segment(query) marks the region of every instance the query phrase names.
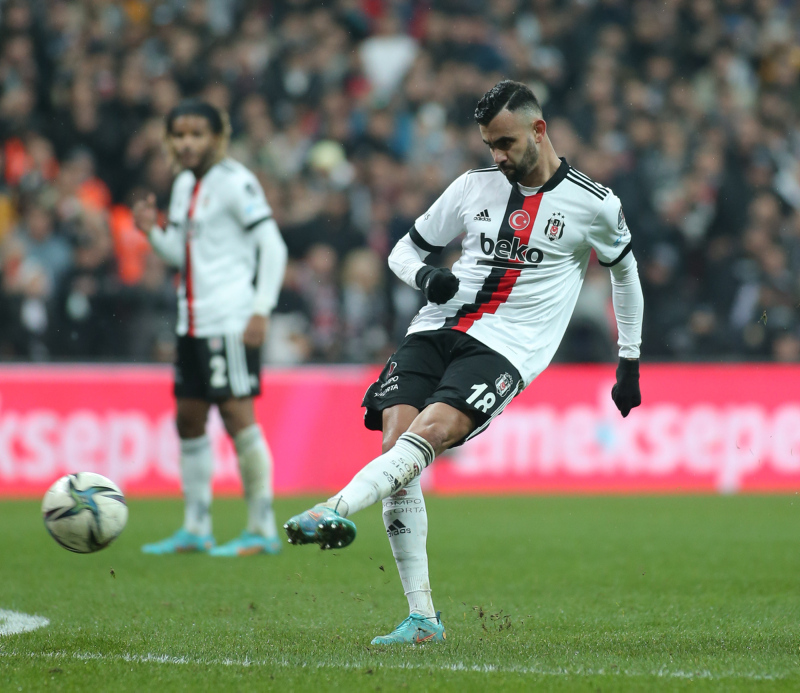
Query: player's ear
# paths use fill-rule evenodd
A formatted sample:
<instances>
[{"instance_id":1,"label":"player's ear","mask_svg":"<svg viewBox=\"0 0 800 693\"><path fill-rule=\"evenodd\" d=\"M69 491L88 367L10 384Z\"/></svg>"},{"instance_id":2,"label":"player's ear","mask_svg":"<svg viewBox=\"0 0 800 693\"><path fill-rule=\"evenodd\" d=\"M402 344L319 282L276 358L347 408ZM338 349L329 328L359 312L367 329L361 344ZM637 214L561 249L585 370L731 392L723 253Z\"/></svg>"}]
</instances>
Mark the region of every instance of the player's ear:
<instances>
[{"instance_id":1,"label":"player's ear","mask_svg":"<svg viewBox=\"0 0 800 693\"><path fill-rule=\"evenodd\" d=\"M537 144L541 143L544 138L546 134L546 123L543 119L539 118L533 121L531 125L532 130L534 138Z\"/></svg>"}]
</instances>

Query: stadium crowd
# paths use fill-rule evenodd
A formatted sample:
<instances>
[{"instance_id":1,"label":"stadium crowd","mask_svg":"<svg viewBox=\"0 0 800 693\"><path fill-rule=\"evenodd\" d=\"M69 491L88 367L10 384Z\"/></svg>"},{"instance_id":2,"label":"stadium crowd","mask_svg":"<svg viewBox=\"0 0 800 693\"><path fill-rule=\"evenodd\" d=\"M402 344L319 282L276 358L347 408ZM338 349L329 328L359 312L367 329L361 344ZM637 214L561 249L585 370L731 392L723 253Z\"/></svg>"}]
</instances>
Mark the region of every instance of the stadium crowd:
<instances>
[{"instance_id":1,"label":"stadium crowd","mask_svg":"<svg viewBox=\"0 0 800 693\"><path fill-rule=\"evenodd\" d=\"M133 225L129 205L146 191L155 191L161 209L166 209L173 174L162 144L164 115L183 97L197 95L229 111L233 127L231 154L259 174L292 258L266 347L268 363L376 362L385 358L420 305L420 294L396 280L385 265L389 250L444 188L464 170L492 163L472 118L476 101L498 80L509 77L527 82L541 100L555 150L574 166L619 194L631 229L645 294L644 357L649 360L800 360L800 4L792 0L636 0L148 0L0 0L0 360L172 360L175 280ZM612 360L616 351L608 272L594 261L558 359L574 361Z\"/></svg>"}]
</instances>

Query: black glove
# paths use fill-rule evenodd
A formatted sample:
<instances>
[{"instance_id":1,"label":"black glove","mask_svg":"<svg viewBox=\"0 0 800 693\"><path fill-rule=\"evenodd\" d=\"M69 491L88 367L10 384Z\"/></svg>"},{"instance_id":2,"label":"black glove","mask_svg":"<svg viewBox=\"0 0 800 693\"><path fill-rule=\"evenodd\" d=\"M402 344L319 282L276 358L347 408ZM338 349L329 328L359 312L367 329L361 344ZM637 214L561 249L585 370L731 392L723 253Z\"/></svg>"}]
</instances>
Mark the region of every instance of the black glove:
<instances>
[{"instance_id":1,"label":"black glove","mask_svg":"<svg viewBox=\"0 0 800 693\"><path fill-rule=\"evenodd\" d=\"M448 268L438 268L426 265L419 270L415 279L417 285L422 291L426 298L430 301L437 304L441 304L445 303L455 295L459 286L459 280Z\"/></svg>"},{"instance_id":2,"label":"black glove","mask_svg":"<svg viewBox=\"0 0 800 693\"><path fill-rule=\"evenodd\" d=\"M612 388L611 395L613 400L623 417L627 417L631 410L640 405L642 400L639 385L639 360L621 358L616 371L616 378L617 382Z\"/></svg>"}]
</instances>

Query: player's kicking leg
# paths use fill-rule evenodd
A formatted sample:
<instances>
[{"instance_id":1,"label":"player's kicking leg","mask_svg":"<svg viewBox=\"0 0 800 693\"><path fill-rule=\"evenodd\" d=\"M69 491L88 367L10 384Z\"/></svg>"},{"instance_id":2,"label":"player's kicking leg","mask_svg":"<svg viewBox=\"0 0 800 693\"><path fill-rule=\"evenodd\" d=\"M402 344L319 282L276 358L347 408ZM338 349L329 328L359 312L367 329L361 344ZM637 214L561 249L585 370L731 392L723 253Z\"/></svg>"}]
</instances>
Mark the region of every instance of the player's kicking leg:
<instances>
[{"instance_id":1,"label":"player's kicking leg","mask_svg":"<svg viewBox=\"0 0 800 693\"><path fill-rule=\"evenodd\" d=\"M213 457L210 442L205 432L206 421L210 405L202 399L179 397L177 401L177 425L180 438L180 467L185 506L184 524L177 532L163 540L142 546L142 552L149 554L171 554L209 551L215 543L212 533L210 509L212 495L211 482L213 471Z\"/></svg>"},{"instance_id":2,"label":"player's kicking leg","mask_svg":"<svg viewBox=\"0 0 800 693\"><path fill-rule=\"evenodd\" d=\"M290 542L294 544L317 544L324 548L344 547L352 543L356 534L355 525L347 518L359 511L399 491L420 475L438 454L469 435L474 427L472 416L441 402L435 402L415 418L408 431L400 435L394 445L383 454L366 465L343 490L326 501L290 519L284 526Z\"/></svg>"},{"instance_id":3,"label":"player's kicking leg","mask_svg":"<svg viewBox=\"0 0 800 693\"><path fill-rule=\"evenodd\" d=\"M371 505L400 490L421 473L434 459L434 449L427 440L415 433L407 432L399 437L395 445L388 451L365 466L341 492L326 501L290 519L284 526L290 542L294 544L318 544L324 549L346 547L356 538L355 524L347 518L356 512Z\"/></svg>"}]
</instances>

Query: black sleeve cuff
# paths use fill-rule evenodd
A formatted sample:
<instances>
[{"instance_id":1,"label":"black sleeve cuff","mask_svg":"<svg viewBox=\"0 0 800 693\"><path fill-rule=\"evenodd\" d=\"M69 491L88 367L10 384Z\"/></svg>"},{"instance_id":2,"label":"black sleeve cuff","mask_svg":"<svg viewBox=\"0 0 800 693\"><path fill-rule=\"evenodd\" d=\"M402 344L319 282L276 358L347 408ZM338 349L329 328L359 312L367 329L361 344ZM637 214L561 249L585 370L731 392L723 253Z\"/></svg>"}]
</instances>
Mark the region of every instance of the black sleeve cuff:
<instances>
[{"instance_id":1,"label":"black sleeve cuff","mask_svg":"<svg viewBox=\"0 0 800 693\"><path fill-rule=\"evenodd\" d=\"M610 262L604 262L598 258L600 265L604 267L611 267L615 265L621 261L632 249L632 243L629 242L623 250L618 257Z\"/></svg>"},{"instance_id":2,"label":"black sleeve cuff","mask_svg":"<svg viewBox=\"0 0 800 693\"><path fill-rule=\"evenodd\" d=\"M409 233L411 239L419 248L428 252L439 252L444 249L445 246L436 246L429 243L418 232L415 226L412 226Z\"/></svg>"},{"instance_id":3,"label":"black sleeve cuff","mask_svg":"<svg viewBox=\"0 0 800 693\"><path fill-rule=\"evenodd\" d=\"M244 227L246 231L252 230L256 227L263 222L267 221L273 217L270 215L268 215L256 220Z\"/></svg>"}]
</instances>

